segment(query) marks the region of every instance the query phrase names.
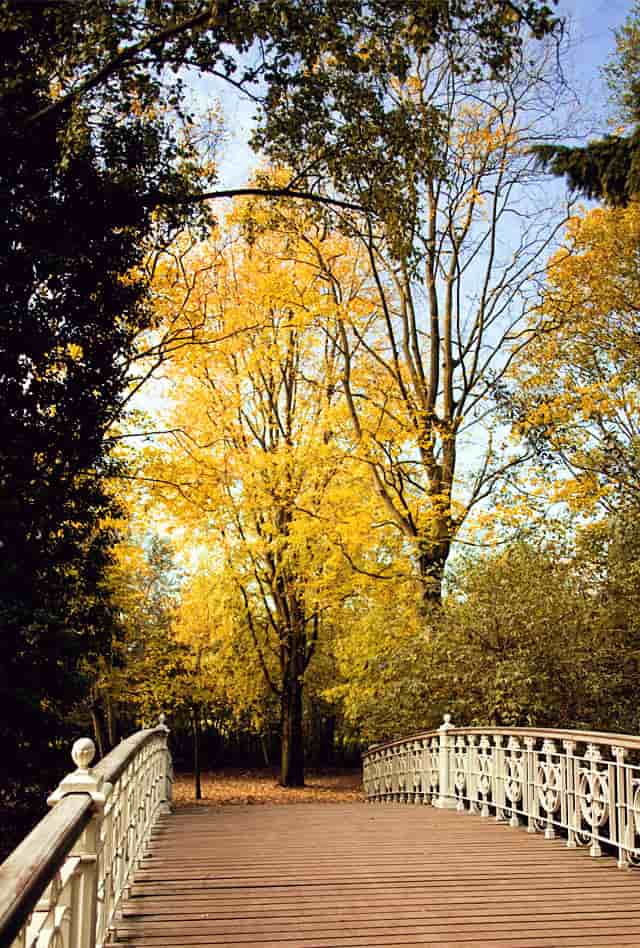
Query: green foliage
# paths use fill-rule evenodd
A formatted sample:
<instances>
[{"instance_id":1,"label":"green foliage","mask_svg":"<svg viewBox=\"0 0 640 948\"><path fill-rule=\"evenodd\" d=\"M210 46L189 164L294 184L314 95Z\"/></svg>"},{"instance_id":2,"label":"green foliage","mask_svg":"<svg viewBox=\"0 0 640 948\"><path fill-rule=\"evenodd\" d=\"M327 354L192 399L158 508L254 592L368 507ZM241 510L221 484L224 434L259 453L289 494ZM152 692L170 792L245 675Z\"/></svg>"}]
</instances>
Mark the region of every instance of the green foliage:
<instances>
[{"instance_id":1,"label":"green foliage","mask_svg":"<svg viewBox=\"0 0 640 948\"><path fill-rule=\"evenodd\" d=\"M144 281L128 274L143 260L151 234L162 230L148 206L131 199L164 177L172 179L171 155L160 145L165 129L152 127L147 116L118 112L117 93L98 130L85 109L49 111L57 86L67 81L65 60L55 58L62 45L76 41L81 48L80 29L66 33L72 5L42 7L3 5L0 10L0 111L2 115L2 166L0 170L0 286L3 304L3 332L0 347L2 410L0 417L0 721L5 767L0 806L11 806L33 794L42 800L66 757L59 754L69 738L69 714L86 695L89 683L83 667L109 648L114 617L104 579L115 537L111 524L119 512L104 481L121 470L110 454L110 429L127 395L127 371L139 332L150 324Z\"/></svg>"},{"instance_id":2,"label":"green foliage","mask_svg":"<svg viewBox=\"0 0 640 948\"><path fill-rule=\"evenodd\" d=\"M408 103L391 104L386 89L392 79L404 81L415 57L445 39L450 44L453 70L470 75L503 74L520 53L525 35L542 38L556 27L552 4L542 0L409 0L397 5L382 0L261 0L260 3L201 3L200 0L119 3L118 0L77 0L75 3L16 5L6 0L0 7L0 22L18 49L22 35L45 28L49 44L41 51L40 66L53 83L50 102L21 109L22 127L39 124L44 116L66 114L65 154L72 154L86 138L85 115L91 115L92 135L100 138L106 165L122 162L137 175L150 151L157 150L155 166L180 156L181 146L169 116L189 126L194 121L186 88L187 71L227 82L245 91L264 106L265 127L258 136L275 158L283 148L300 160L306 172L313 165L312 184L331 178L345 192L361 191L363 165L369 167L367 197L373 205L384 201L385 189L409 182L416 163L433 157L433 139L438 125L435 111L428 116ZM175 173L150 182L136 197L148 204L178 207L185 197L184 178ZM205 191L216 175L203 177L195 191Z\"/></svg>"},{"instance_id":3,"label":"green foliage","mask_svg":"<svg viewBox=\"0 0 640 948\"><path fill-rule=\"evenodd\" d=\"M589 698L582 693L584 665L592 661L591 623L595 620L596 607L561 549L540 549L524 544L519 544L477 562L461 568L449 601L445 625L435 637L434 645L444 677L437 687L444 697L449 673L454 675L452 711L458 720L520 726L533 725L562 726L579 725L591 711Z\"/></svg>"},{"instance_id":4,"label":"green foliage","mask_svg":"<svg viewBox=\"0 0 640 948\"><path fill-rule=\"evenodd\" d=\"M382 740L437 725L446 710L459 725L541 726L636 732L640 724L637 708L640 637L637 562L640 534L634 518L603 523L589 530L573 554L558 546L539 547L521 542L475 561L459 561L441 614L433 613L428 632L392 630L393 646L379 627L372 630L368 651L361 650L353 675L342 689L348 717L367 740Z\"/></svg>"},{"instance_id":5,"label":"green foliage","mask_svg":"<svg viewBox=\"0 0 640 948\"><path fill-rule=\"evenodd\" d=\"M61 720L86 687L77 667L80 654L97 648L108 609L99 600L98 587L112 538L103 522L113 509L93 470L109 466L101 441L122 381L122 368L113 357L128 345L131 323L140 321L138 289L118 284L118 276L135 258L130 235L114 232L112 223L116 208L105 200L104 182L88 147L61 170L57 125L41 128L39 136L24 134L10 123L4 129L0 226L0 281L3 303L3 335L0 353L2 408L0 427L0 535L2 562L0 573L0 735L4 744L7 779L3 783L3 804L25 795L19 789L24 782L41 794L52 776L47 767L66 731ZM3 81L19 59L25 74L21 87L3 85L2 104L14 109L41 101L40 79L29 70L33 44L12 46L15 36L0 37Z\"/></svg>"},{"instance_id":6,"label":"green foliage","mask_svg":"<svg viewBox=\"0 0 640 948\"><path fill-rule=\"evenodd\" d=\"M530 33L541 39L556 27L550 5L534 3L504 5L499 2L411 0L399 5L382 2L338 4L341 14L318 44L315 24L309 22L309 36L299 50L302 68L269 86L255 142L276 164L287 165L312 186L331 187L358 200L399 233L416 228L416 190L420 176L437 169L446 176L442 147L447 135L447 105L401 94L400 89L434 46L445 51L451 75L464 75L469 82L507 74L520 55L525 37ZM300 43L294 35L290 44Z\"/></svg>"},{"instance_id":7,"label":"green foliage","mask_svg":"<svg viewBox=\"0 0 640 948\"><path fill-rule=\"evenodd\" d=\"M93 669L94 687L94 709L107 725L110 714L121 721L127 732L141 723L156 720L161 712L170 714L183 705L187 697L185 683L186 670L181 648L172 635L172 625L179 598L179 575L171 546L157 535L152 535L139 542L132 537L121 542L116 549L116 558L107 575L110 596L117 612L119 629L114 639L111 654ZM107 736L110 745L119 735L112 734Z\"/></svg>"},{"instance_id":8,"label":"green foliage","mask_svg":"<svg viewBox=\"0 0 640 948\"><path fill-rule=\"evenodd\" d=\"M637 126L640 115L640 4L635 2L625 24L616 34L616 55L605 69L605 74L623 121L632 123L635 127L628 135L617 133L589 142L585 147L570 147L558 145L542 145L534 149L542 165L555 175L565 177L570 188L592 199L599 199L613 206L625 206L640 190L640 130Z\"/></svg>"},{"instance_id":9,"label":"green foliage","mask_svg":"<svg viewBox=\"0 0 640 948\"><path fill-rule=\"evenodd\" d=\"M555 176L565 176L570 189L581 193L591 199L599 199L614 206L625 206L632 197L640 192L640 135L637 131L627 137L613 135L607 136L601 140L591 142L583 148L571 148L566 146L542 145L535 149L541 164Z\"/></svg>"}]
</instances>

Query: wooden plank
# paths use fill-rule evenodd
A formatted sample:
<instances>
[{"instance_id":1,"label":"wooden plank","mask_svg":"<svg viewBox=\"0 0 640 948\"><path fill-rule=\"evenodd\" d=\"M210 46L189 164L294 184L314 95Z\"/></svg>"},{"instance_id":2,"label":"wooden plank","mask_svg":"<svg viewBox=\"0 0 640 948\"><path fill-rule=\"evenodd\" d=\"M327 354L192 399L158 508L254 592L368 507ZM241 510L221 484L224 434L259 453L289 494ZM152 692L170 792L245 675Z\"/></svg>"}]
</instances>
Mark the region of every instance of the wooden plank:
<instances>
[{"instance_id":1,"label":"wooden plank","mask_svg":"<svg viewBox=\"0 0 640 948\"><path fill-rule=\"evenodd\" d=\"M477 817L425 807L351 804L185 808L161 822L124 905L112 944L137 948L257 948L385 948L431 945L441 948L583 948L640 945L640 887L635 872L618 870L612 858L592 859L585 850L567 850L562 840L553 841Z\"/></svg>"}]
</instances>

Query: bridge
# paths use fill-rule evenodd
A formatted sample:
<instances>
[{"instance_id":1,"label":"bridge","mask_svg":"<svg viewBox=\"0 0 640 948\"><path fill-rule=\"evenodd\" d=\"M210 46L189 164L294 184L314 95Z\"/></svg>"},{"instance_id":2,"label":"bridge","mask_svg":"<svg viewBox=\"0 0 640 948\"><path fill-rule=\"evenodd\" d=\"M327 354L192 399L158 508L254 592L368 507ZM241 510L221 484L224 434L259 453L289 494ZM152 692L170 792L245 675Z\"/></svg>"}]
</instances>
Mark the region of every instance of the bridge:
<instances>
[{"instance_id":1,"label":"bridge","mask_svg":"<svg viewBox=\"0 0 640 948\"><path fill-rule=\"evenodd\" d=\"M49 798L52 809L0 867L0 946L10 948L203 948L213 946L284 948L348 948L434 945L440 948L578 948L640 945L640 880L633 870L640 862L640 737L558 730L453 727L447 715L441 728L371 747L362 759L366 801L386 805L340 804L206 808L186 806L171 814L172 771L166 724L135 733L92 768L94 748L90 739L77 740L72 753L76 766Z\"/></svg>"}]
</instances>

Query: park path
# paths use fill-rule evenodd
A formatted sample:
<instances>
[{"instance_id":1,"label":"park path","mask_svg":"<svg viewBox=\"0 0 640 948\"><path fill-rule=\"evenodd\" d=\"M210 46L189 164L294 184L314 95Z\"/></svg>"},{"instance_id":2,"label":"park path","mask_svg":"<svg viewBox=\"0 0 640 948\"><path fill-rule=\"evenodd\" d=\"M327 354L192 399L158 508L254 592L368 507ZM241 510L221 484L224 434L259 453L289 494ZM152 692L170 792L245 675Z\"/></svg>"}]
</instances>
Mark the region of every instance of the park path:
<instances>
[{"instance_id":1,"label":"park path","mask_svg":"<svg viewBox=\"0 0 640 948\"><path fill-rule=\"evenodd\" d=\"M429 945L447 948L579 948L640 945L640 873L619 870L612 858L592 859L586 850L567 850L563 840L550 840L476 816L422 806L339 803L180 808L159 823L149 853L138 871L111 944L133 948L341 948L386 948Z\"/></svg>"}]
</instances>

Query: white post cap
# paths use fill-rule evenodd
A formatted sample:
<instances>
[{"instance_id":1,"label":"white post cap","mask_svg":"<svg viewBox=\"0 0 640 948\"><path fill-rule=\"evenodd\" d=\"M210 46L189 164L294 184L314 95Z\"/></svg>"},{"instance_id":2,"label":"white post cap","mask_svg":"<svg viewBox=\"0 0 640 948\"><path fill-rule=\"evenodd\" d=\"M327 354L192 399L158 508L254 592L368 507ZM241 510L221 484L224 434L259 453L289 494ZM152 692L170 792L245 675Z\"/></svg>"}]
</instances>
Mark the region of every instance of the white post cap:
<instances>
[{"instance_id":1,"label":"white post cap","mask_svg":"<svg viewBox=\"0 0 640 948\"><path fill-rule=\"evenodd\" d=\"M73 744L71 755L77 769L65 777L56 789L47 799L47 805L53 806L66 796L73 793L87 793L98 806L103 807L112 789L112 785L104 780L102 776L97 776L90 766L95 756L96 749L93 741L89 738L80 738Z\"/></svg>"}]
</instances>

